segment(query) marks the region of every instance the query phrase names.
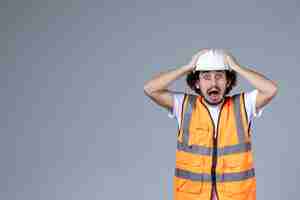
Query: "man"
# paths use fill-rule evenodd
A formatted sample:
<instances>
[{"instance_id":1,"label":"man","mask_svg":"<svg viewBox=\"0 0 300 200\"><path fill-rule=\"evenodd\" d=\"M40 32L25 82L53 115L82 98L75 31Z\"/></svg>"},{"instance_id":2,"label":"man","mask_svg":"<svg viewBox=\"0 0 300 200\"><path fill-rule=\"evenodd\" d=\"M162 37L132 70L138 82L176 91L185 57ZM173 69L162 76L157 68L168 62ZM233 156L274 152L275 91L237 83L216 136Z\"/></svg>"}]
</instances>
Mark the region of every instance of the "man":
<instances>
[{"instance_id":1,"label":"man","mask_svg":"<svg viewBox=\"0 0 300 200\"><path fill-rule=\"evenodd\" d=\"M179 129L177 136L176 163L174 182L174 199L179 200L256 200L256 183L251 145L251 124L254 118L261 115L263 107L273 99L277 92L277 86L275 82L266 78L259 73L241 66L229 52L221 49L203 49L196 54L188 64L176 69L162 73L154 77L145 84L144 91L154 102L170 111L169 116L176 117ZM247 80L254 86L255 90L246 93L242 92L232 96L227 95L236 83L236 73ZM187 75L187 82L191 89L195 91L198 95L170 91L167 87L183 75Z\"/></svg>"}]
</instances>

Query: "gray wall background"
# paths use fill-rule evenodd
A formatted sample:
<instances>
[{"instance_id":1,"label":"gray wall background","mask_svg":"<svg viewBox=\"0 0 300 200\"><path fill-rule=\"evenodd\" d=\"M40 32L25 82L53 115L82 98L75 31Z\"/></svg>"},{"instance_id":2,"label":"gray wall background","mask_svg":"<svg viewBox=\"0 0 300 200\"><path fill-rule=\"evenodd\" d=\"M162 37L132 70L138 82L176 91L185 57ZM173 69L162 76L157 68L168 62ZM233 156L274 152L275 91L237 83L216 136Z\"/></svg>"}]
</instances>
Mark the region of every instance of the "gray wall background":
<instances>
[{"instance_id":1,"label":"gray wall background","mask_svg":"<svg viewBox=\"0 0 300 200\"><path fill-rule=\"evenodd\" d=\"M159 107L143 94L144 82L159 72L175 68L187 63L198 49L205 47L229 48L243 65L247 65L279 83L280 87L278 95L265 109L262 118L256 120L253 130L258 191L258 199L297 199L300 182L300 176L298 116L300 59L299 53L300 17L299 1L294 0L282 1L261 0L245 1L194 1L164 1L66 0L9 0L0 2L1 7L0 12L1 33L0 62L1 111L0 118L0 156L1 160L0 181L0 199L10 200L29 199L39 200L126 199L172 199L172 179L175 162L176 135L177 127L176 120L168 118L167 111ZM178 92L186 89L184 79L180 79L170 87ZM253 88L244 80L240 79L240 88L246 91Z\"/></svg>"}]
</instances>

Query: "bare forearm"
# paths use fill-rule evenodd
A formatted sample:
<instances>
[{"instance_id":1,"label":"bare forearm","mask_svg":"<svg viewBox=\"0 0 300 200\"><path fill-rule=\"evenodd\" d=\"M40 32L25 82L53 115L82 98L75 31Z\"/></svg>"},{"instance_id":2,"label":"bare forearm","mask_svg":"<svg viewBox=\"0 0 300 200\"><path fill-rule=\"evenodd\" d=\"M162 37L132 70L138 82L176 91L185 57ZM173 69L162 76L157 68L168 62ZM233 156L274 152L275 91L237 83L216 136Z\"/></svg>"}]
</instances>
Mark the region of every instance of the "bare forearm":
<instances>
[{"instance_id":1,"label":"bare forearm","mask_svg":"<svg viewBox=\"0 0 300 200\"><path fill-rule=\"evenodd\" d=\"M164 72L161 73L155 76L144 84L144 91L148 94L158 91L166 90L169 85L174 81L194 70L195 68L196 63L199 57L199 56L208 51L208 49L203 49L199 51L194 55L189 63L178 68Z\"/></svg>"},{"instance_id":2,"label":"bare forearm","mask_svg":"<svg viewBox=\"0 0 300 200\"><path fill-rule=\"evenodd\" d=\"M230 68L237 72L237 73L250 82L259 92L265 99L269 99L275 96L277 92L277 84L260 73L248 68L241 65L239 63L236 59L232 54L228 52L228 55L226 56L226 60L230 66Z\"/></svg>"},{"instance_id":3,"label":"bare forearm","mask_svg":"<svg viewBox=\"0 0 300 200\"><path fill-rule=\"evenodd\" d=\"M263 75L253 70L246 67L238 66L236 66L234 70L244 78L250 82L259 92L272 95L276 93L277 89L277 84L273 81L269 79Z\"/></svg>"},{"instance_id":4,"label":"bare forearm","mask_svg":"<svg viewBox=\"0 0 300 200\"><path fill-rule=\"evenodd\" d=\"M230 68L237 72L240 75L250 82L258 91L256 98L256 111L258 110L267 104L274 98L277 93L278 88L277 84L273 81L267 78L263 75L251 69L245 68L247 67L242 67L233 56L229 53L228 53L226 57L226 62L229 64Z\"/></svg>"},{"instance_id":5,"label":"bare forearm","mask_svg":"<svg viewBox=\"0 0 300 200\"><path fill-rule=\"evenodd\" d=\"M153 77L152 79L146 82L144 86L144 90L148 93L152 93L153 92L162 90L167 89L168 86L173 82L183 76L187 74L193 70L193 67L189 65L184 65L184 66L174 69L164 72L162 72Z\"/></svg>"}]
</instances>

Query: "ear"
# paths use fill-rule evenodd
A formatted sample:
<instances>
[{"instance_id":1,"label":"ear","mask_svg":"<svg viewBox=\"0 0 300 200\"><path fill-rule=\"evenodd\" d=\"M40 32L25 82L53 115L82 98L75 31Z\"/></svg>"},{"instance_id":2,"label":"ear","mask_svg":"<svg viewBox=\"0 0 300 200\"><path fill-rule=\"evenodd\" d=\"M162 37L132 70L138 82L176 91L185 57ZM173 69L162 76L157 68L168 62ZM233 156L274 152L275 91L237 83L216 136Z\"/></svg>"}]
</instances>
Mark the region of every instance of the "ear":
<instances>
[{"instance_id":1,"label":"ear","mask_svg":"<svg viewBox=\"0 0 300 200\"><path fill-rule=\"evenodd\" d=\"M198 89L200 89L200 86L199 81L198 79L195 83L195 87Z\"/></svg>"},{"instance_id":2,"label":"ear","mask_svg":"<svg viewBox=\"0 0 300 200\"><path fill-rule=\"evenodd\" d=\"M232 81L233 80L227 80L226 88L227 87L229 87L231 85Z\"/></svg>"}]
</instances>

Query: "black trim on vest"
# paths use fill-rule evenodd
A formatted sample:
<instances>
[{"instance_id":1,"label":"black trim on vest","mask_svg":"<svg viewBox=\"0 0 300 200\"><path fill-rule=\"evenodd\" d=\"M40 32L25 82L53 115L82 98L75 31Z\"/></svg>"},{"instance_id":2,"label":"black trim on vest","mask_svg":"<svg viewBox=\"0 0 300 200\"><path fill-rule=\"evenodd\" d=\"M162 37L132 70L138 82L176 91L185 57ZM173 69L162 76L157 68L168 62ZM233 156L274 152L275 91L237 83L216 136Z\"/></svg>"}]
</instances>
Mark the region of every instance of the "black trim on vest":
<instances>
[{"instance_id":1,"label":"black trim on vest","mask_svg":"<svg viewBox=\"0 0 300 200\"><path fill-rule=\"evenodd\" d=\"M251 137L250 130L251 132L251 121L249 121L248 116L248 114L246 108L245 97L245 93L243 93L245 92L241 93L243 108L243 110L245 114L246 121L247 127L245 127L247 131L247 136L250 137Z\"/></svg>"},{"instance_id":2,"label":"black trim on vest","mask_svg":"<svg viewBox=\"0 0 300 200\"><path fill-rule=\"evenodd\" d=\"M244 112L246 115L245 114L247 124L249 124L248 114L246 109L245 100L245 93L243 93L245 92L241 93L242 99L242 101Z\"/></svg>"},{"instance_id":3,"label":"black trim on vest","mask_svg":"<svg viewBox=\"0 0 300 200\"><path fill-rule=\"evenodd\" d=\"M187 96L187 95L185 92L183 99L183 101L181 107L181 121L178 128L177 139L179 137L180 133L180 132L182 129L183 118L183 114L185 111L184 112L184 107Z\"/></svg>"}]
</instances>

